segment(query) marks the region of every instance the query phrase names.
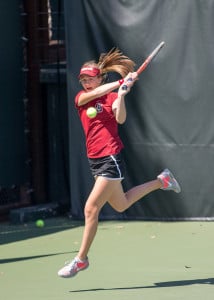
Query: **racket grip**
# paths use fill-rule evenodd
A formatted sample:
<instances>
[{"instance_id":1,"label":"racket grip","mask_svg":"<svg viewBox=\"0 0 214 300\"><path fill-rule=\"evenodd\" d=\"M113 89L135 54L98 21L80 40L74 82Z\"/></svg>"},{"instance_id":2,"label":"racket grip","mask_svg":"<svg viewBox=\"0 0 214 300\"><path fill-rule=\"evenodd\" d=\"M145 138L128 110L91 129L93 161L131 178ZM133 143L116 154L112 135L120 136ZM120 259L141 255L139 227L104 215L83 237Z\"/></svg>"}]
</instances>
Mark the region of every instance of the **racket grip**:
<instances>
[{"instance_id":1,"label":"racket grip","mask_svg":"<svg viewBox=\"0 0 214 300\"><path fill-rule=\"evenodd\" d=\"M123 89L121 90L127 90L128 88L129 87L125 84L123 84L121 88ZM131 82L132 80L132 78L129 78L128 77L127 82Z\"/></svg>"}]
</instances>

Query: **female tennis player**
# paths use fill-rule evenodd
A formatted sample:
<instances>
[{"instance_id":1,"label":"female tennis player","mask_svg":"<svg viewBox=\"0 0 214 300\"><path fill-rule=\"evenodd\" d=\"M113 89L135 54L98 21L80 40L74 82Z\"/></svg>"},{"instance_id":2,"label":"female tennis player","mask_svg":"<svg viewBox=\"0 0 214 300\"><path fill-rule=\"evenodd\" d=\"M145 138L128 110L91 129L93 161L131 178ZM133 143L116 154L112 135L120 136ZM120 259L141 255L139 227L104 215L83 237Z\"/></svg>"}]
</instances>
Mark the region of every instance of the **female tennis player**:
<instances>
[{"instance_id":1,"label":"female tennis player","mask_svg":"<svg viewBox=\"0 0 214 300\"><path fill-rule=\"evenodd\" d=\"M81 120L86 139L86 146L88 159L91 171L96 181L86 202L84 211L85 223L81 246L77 255L72 261L59 270L58 275L64 278L72 277L89 266L88 253L97 231L99 212L107 201L117 212L122 212L128 208L134 203L151 192L159 189L170 190L180 193L180 186L170 171L166 169L153 180L135 187L125 192L123 190L121 182L124 177L123 158L121 152L124 146L118 134L118 124L123 124L126 119L126 114L125 97L135 83L138 78L137 73L133 71L135 65L133 61L123 54L117 49L112 49L109 53L100 55L99 61L90 61L85 63L80 70L79 79L83 89L75 96L75 104ZM104 83L108 72L116 72L120 74L123 79L108 83ZM94 107L97 113L94 118L87 117L87 108Z\"/></svg>"}]
</instances>

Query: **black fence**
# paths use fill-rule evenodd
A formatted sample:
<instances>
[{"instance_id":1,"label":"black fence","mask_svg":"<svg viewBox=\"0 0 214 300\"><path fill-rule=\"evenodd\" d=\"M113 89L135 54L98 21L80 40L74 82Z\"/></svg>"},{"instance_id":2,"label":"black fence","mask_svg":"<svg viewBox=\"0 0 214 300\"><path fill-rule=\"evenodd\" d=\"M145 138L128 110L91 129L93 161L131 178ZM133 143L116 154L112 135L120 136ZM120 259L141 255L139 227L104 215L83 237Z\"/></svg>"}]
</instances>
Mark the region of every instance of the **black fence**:
<instances>
[{"instance_id":1,"label":"black fence","mask_svg":"<svg viewBox=\"0 0 214 300\"><path fill-rule=\"evenodd\" d=\"M13 87L6 85L1 90L1 102L2 126L0 158L1 162L0 179L0 219L7 217L11 208L26 206L34 204L46 203L52 201L51 195L51 184L49 177L51 166L54 161L50 156L53 139L50 129L51 99L53 93L49 91L52 87L58 100L62 97L58 92L66 91L65 80L59 77L59 73L64 72L66 63L64 23L64 9L62 0L18 0L16 1L4 1L0 5L0 12L2 25L0 31L2 44L0 55L2 70L1 79L8 79L13 73ZM44 80L44 70L48 70L49 76ZM53 83L51 72L55 77ZM66 133L66 124L64 132Z\"/></svg>"}]
</instances>

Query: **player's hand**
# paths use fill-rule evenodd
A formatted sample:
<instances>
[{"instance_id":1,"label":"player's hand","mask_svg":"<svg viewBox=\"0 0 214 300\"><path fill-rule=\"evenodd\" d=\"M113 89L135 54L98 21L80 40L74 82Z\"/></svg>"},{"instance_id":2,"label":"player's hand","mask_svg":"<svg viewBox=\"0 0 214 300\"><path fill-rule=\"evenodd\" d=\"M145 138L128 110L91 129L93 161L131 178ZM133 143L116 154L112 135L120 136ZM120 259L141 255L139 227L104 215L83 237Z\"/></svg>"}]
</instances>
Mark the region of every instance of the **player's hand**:
<instances>
[{"instance_id":1,"label":"player's hand","mask_svg":"<svg viewBox=\"0 0 214 300\"><path fill-rule=\"evenodd\" d=\"M131 74L131 72L124 78L124 82L120 87L118 91L119 96L120 95L124 95L123 96L127 94L130 90L131 88L134 84L137 79L138 81L138 76L137 72L132 72Z\"/></svg>"}]
</instances>

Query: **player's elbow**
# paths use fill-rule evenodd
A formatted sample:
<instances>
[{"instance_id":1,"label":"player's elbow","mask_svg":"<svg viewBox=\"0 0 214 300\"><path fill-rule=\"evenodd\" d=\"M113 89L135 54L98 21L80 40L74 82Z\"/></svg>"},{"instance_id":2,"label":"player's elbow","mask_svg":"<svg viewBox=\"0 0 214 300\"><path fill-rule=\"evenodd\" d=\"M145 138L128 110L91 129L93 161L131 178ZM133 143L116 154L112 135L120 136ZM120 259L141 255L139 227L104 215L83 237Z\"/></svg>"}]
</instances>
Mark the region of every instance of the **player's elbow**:
<instances>
[{"instance_id":1,"label":"player's elbow","mask_svg":"<svg viewBox=\"0 0 214 300\"><path fill-rule=\"evenodd\" d=\"M119 124L121 124L125 123L126 119L126 113L119 113L115 115L116 122Z\"/></svg>"},{"instance_id":2,"label":"player's elbow","mask_svg":"<svg viewBox=\"0 0 214 300\"><path fill-rule=\"evenodd\" d=\"M117 120L117 123L121 125L125 123L125 119L121 119L123 120Z\"/></svg>"},{"instance_id":3,"label":"player's elbow","mask_svg":"<svg viewBox=\"0 0 214 300\"><path fill-rule=\"evenodd\" d=\"M126 119L126 115L122 115L124 116L117 117L116 120L118 124L122 124L125 123Z\"/></svg>"}]
</instances>

